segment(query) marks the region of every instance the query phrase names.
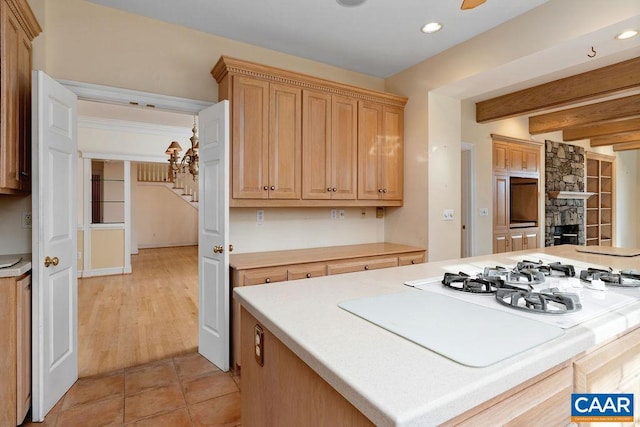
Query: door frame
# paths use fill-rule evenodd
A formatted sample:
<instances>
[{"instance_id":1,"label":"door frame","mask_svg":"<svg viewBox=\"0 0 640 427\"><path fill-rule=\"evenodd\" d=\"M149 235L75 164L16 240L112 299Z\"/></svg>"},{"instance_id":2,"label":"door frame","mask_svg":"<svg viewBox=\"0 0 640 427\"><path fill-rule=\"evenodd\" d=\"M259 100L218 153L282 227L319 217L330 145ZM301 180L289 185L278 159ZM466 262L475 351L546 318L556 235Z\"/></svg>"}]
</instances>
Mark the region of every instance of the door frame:
<instances>
[{"instance_id":1,"label":"door frame","mask_svg":"<svg viewBox=\"0 0 640 427\"><path fill-rule=\"evenodd\" d=\"M469 167L467 175L468 179L467 184L469 190L466 199L466 205L468 209L464 210L464 204L461 202L461 222L467 224L468 248L467 246L468 256L475 256L477 252L476 243L475 211L476 187L476 165L476 154L475 145L470 143L461 142L461 151L465 151L468 152ZM463 192L461 190L461 196L464 196ZM462 181L462 172L461 174L461 183ZM460 230L462 234L462 225Z\"/></svg>"}]
</instances>

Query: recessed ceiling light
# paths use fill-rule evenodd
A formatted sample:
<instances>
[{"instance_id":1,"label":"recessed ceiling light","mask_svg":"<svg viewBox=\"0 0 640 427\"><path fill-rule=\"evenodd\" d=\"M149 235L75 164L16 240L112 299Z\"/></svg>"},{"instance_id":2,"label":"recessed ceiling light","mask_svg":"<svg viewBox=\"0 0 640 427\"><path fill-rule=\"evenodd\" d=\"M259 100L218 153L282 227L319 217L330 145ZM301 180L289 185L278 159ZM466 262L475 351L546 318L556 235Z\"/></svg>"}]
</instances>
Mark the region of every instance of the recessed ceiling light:
<instances>
[{"instance_id":1,"label":"recessed ceiling light","mask_svg":"<svg viewBox=\"0 0 640 427\"><path fill-rule=\"evenodd\" d=\"M438 31L442 28L442 24L441 24L437 22L430 22L432 23L425 24L421 29L422 32L427 34L434 33Z\"/></svg>"},{"instance_id":2,"label":"recessed ceiling light","mask_svg":"<svg viewBox=\"0 0 640 427\"><path fill-rule=\"evenodd\" d=\"M337 3L342 6L347 7L354 7L362 5L366 0L336 0Z\"/></svg>"},{"instance_id":3,"label":"recessed ceiling light","mask_svg":"<svg viewBox=\"0 0 640 427\"><path fill-rule=\"evenodd\" d=\"M638 31L634 30L627 30L617 35L615 38L619 40L622 40L634 37L635 36L638 34Z\"/></svg>"}]
</instances>

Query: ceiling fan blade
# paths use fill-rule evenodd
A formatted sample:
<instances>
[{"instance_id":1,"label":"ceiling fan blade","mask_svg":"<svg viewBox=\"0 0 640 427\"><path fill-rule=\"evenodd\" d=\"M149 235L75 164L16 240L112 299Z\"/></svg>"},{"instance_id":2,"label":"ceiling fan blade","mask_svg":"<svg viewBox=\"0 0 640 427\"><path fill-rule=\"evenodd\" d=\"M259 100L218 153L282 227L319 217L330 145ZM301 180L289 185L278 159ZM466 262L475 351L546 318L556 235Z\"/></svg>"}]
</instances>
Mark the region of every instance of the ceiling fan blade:
<instances>
[{"instance_id":1,"label":"ceiling fan blade","mask_svg":"<svg viewBox=\"0 0 640 427\"><path fill-rule=\"evenodd\" d=\"M463 2L460 9L465 10L472 9L486 2L486 0L463 0Z\"/></svg>"}]
</instances>

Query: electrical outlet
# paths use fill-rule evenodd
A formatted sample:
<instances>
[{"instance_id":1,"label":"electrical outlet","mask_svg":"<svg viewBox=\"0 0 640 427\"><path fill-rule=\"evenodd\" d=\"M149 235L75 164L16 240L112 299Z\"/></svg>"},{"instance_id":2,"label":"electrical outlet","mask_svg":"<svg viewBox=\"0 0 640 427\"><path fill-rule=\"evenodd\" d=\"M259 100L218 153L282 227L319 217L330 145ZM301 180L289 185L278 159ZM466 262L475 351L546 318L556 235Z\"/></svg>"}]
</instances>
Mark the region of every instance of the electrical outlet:
<instances>
[{"instance_id":1,"label":"electrical outlet","mask_svg":"<svg viewBox=\"0 0 640 427\"><path fill-rule=\"evenodd\" d=\"M384 218L384 207L376 207L376 217L377 219L381 219Z\"/></svg>"},{"instance_id":2,"label":"electrical outlet","mask_svg":"<svg viewBox=\"0 0 640 427\"><path fill-rule=\"evenodd\" d=\"M31 229L32 227L32 216L31 212L23 212L22 217L22 228L25 229Z\"/></svg>"},{"instance_id":3,"label":"electrical outlet","mask_svg":"<svg viewBox=\"0 0 640 427\"><path fill-rule=\"evenodd\" d=\"M265 215L264 210L258 209L260 210L256 210L256 220L258 225L262 225L264 223Z\"/></svg>"},{"instance_id":4,"label":"electrical outlet","mask_svg":"<svg viewBox=\"0 0 640 427\"><path fill-rule=\"evenodd\" d=\"M79 250L77 253L77 259L81 259L82 258L82 254Z\"/></svg>"},{"instance_id":5,"label":"electrical outlet","mask_svg":"<svg viewBox=\"0 0 640 427\"><path fill-rule=\"evenodd\" d=\"M337 218L337 213L336 209L331 209L330 213L330 217L333 221L334 220Z\"/></svg>"},{"instance_id":6,"label":"electrical outlet","mask_svg":"<svg viewBox=\"0 0 640 427\"><path fill-rule=\"evenodd\" d=\"M479 211L479 215L482 216L487 216L489 215L489 211L488 208L480 208Z\"/></svg>"},{"instance_id":7,"label":"electrical outlet","mask_svg":"<svg viewBox=\"0 0 640 427\"><path fill-rule=\"evenodd\" d=\"M255 336L254 345L255 350L254 355L256 361L260 366L264 366L264 332L260 325L256 324L254 328L254 338Z\"/></svg>"},{"instance_id":8,"label":"electrical outlet","mask_svg":"<svg viewBox=\"0 0 640 427\"><path fill-rule=\"evenodd\" d=\"M453 221L454 217L454 210L452 209L445 209L443 212L443 220L446 221Z\"/></svg>"},{"instance_id":9,"label":"electrical outlet","mask_svg":"<svg viewBox=\"0 0 640 427\"><path fill-rule=\"evenodd\" d=\"M345 218L345 211L342 209L341 208L338 212L338 217L340 220L344 220Z\"/></svg>"}]
</instances>

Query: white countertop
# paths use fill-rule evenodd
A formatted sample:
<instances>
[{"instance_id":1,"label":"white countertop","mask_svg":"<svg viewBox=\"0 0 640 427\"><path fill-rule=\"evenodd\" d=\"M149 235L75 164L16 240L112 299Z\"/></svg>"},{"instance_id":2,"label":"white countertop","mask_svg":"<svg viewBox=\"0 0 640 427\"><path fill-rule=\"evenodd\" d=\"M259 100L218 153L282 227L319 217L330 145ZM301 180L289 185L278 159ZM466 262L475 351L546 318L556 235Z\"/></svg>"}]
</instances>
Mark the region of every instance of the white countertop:
<instances>
[{"instance_id":1,"label":"white countertop","mask_svg":"<svg viewBox=\"0 0 640 427\"><path fill-rule=\"evenodd\" d=\"M405 287L402 282L444 274L442 267L453 262L447 261L255 286L235 288L234 297L256 318L308 365L374 423L381 426L420 426L440 424L591 348L640 325L640 303L634 303L569 329L561 337L485 368L472 368L461 365L370 323L339 308L337 303L358 298L407 291L422 292ZM610 265L614 268L640 268L640 258L620 258L578 253L573 245L520 252L543 252L593 264ZM503 254L473 258L479 260L504 260Z\"/></svg>"},{"instance_id":2,"label":"white countertop","mask_svg":"<svg viewBox=\"0 0 640 427\"><path fill-rule=\"evenodd\" d=\"M17 277L31 270L32 265L31 260L31 254L17 254L11 256L21 257L22 259L16 264L10 267L0 268L0 278Z\"/></svg>"}]
</instances>

